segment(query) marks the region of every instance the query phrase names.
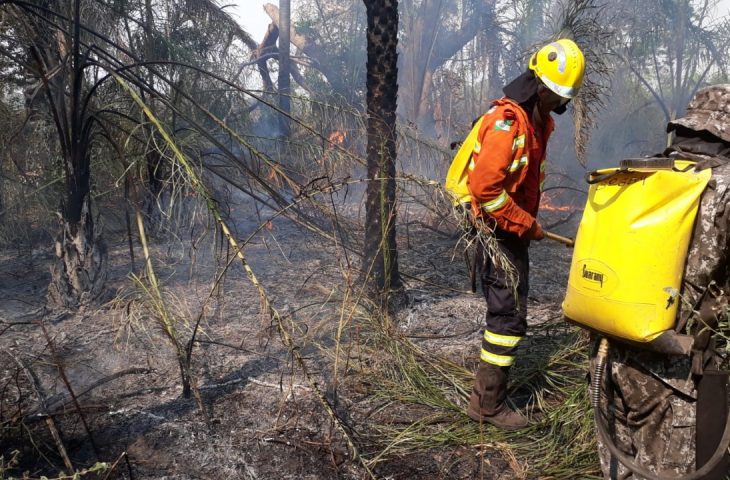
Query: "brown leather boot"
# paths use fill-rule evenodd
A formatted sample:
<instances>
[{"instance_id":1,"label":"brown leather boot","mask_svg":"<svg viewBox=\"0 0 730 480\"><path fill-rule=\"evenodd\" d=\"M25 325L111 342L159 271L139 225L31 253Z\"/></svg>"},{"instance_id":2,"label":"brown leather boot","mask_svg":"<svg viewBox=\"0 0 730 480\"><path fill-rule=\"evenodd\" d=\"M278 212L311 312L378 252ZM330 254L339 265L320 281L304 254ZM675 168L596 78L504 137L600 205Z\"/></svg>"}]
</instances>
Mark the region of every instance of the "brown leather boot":
<instances>
[{"instance_id":1,"label":"brown leather boot","mask_svg":"<svg viewBox=\"0 0 730 480\"><path fill-rule=\"evenodd\" d=\"M481 361L476 374L475 382L467 410L468 417L479 422L486 422L505 430L516 430L526 427L528 423L527 418L520 413L513 410L506 404L507 384L509 367L501 367Z\"/></svg>"}]
</instances>

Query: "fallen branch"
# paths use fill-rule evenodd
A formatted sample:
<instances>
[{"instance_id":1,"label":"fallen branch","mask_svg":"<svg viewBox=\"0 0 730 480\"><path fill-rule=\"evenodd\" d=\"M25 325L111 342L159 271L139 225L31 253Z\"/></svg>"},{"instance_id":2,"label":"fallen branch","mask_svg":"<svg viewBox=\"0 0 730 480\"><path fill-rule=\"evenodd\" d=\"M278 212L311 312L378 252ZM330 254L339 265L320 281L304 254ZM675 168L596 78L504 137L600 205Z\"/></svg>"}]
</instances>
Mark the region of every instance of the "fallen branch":
<instances>
[{"instance_id":1,"label":"fallen branch","mask_svg":"<svg viewBox=\"0 0 730 480\"><path fill-rule=\"evenodd\" d=\"M40 381L34 371L19 358L9 352L6 352L13 360L24 372L32 384L40 405L42 413L58 451L66 467L70 471L75 471L62 440L59 432L52 417L48 414L48 410L46 406L46 401L47 397Z\"/></svg>"},{"instance_id":2,"label":"fallen branch","mask_svg":"<svg viewBox=\"0 0 730 480\"><path fill-rule=\"evenodd\" d=\"M97 460L99 459L99 452L84 414L83 413L77 397L68 378L53 341L47 330L43 319L40 320L40 325L51 352L54 364L66 388L70 395L72 401L81 421ZM46 405L46 410L49 410Z\"/></svg>"},{"instance_id":3,"label":"fallen branch","mask_svg":"<svg viewBox=\"0 0 730 480\"><path fill-rule=\"evenodd\" d=\"M22 325L29 325L35 323L30 321L22 322L9 322L1 320L0 321L0 325L5 325L3 326L5 327L0 330L0 335L4 334L7 330L15 326Z\"/></svg>"},{"instance_id":4,"label":"fallen branch","mask_svg":"<svg viewBox=\"0 0 730 480\"><path fill-rule=\"evenodd\" d=\"M152 372L152 369L136 367L123 370L109 375L97 380L84 390L76 395L76 399L83 397L97 388L107 383L127 375L138 374L144 374ZM70 396L63 397L65 398L52 400L48 407L48 415L56 415L65 409L65 408L72 400ZM39 413L37 412L27 415L30 416L36 415Z\"/></svg>"},{"instance_id":5,"label":"fallen branch","mask_svg":"<svg viewBox=\"0 0 730 480\"><path fill-rule=\"evenodd\" d=\"M252 378L248 380L254 384L268 388L278 389L281 390L281 385L262 381ZM298 388L307 391L311 391L311 388L307 386L298 384L293 384L289 386L293 389Z\"/></svg>"}]
</instances>

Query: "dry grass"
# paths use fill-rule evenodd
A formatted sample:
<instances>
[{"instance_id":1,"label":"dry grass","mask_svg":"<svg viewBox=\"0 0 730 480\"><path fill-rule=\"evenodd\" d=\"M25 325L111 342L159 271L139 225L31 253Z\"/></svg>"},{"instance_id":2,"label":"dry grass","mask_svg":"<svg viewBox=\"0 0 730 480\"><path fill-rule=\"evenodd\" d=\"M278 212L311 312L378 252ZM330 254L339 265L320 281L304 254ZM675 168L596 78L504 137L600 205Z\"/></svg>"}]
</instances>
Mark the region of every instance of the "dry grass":
<instances>
[{"instance_id":1,"label":"dry grass","mask_svg":"<svg viewBox=\"0 0 730 480\"><path fill-rule=\"evenodd\" d=\"M522 400L531 419L531 426L519 432L507 432L473 422L463 413L473 381L473 375L469 369L421 348L406 338L390 333L379 327L382 322L373 322L369 345L373 360L371 367L362 372L374 385L374 395L388 403L386 408L425 407L428 413L417 421L404 426L383 423L372 425L373 429L370 463L375 465L389 459L416 452L460 445L474 446L503 456L511 467L516 478L599 478L598 459L584 367L587 362L587 338L580 331L554 325L544 325L533 329L528 339L529 348L523 349L513 373L510 389L514 397Z\"/></svg>"}]
</instances>

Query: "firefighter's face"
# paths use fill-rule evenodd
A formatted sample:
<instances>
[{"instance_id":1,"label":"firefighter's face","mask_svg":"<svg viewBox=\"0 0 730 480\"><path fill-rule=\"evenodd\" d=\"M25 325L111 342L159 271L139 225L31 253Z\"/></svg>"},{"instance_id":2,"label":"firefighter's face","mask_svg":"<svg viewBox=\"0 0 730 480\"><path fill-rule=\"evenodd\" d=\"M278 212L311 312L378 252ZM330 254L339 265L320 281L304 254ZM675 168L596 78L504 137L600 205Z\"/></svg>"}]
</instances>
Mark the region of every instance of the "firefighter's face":
<instances>
[{"instance_id":1,"label":"firefighter's face","mask_svg":"<svg viewBox=\"0 0 730 480\"><path fill-rule=\"evenodd\" d=\"M569 99L558 95L541 83L538 87L538 94L540 105L540 109L545 112L550 112L563 105L567 103Z\"/></svg>"}]
</instances>

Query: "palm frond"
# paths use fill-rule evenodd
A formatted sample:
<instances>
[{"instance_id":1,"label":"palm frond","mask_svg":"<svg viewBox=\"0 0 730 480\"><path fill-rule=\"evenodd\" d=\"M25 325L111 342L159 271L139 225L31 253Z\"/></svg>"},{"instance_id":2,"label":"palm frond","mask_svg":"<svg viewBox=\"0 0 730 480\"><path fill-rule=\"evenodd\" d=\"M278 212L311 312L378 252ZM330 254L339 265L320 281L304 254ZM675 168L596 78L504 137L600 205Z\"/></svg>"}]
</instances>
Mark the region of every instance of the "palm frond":
<instances>
[{"instance_id":1,"label":"palm frond","mask_svg":"<svg viewBox=\"0 0 730 480\"><path fill-rule=\"evenodd\" d=\"M584 168L586 164L586 149L590 141L592 131L596 124L597 115L605 105L609 92L610 79L613 71L610 48L614 35L610 20L609 3L599 3L594 0L558 0L558 13L553 19L553 39L570 38L578 44L585 56L586 68L583 85L579 95L571 101L575 130L575 148L578 161Z\"/></svg>"}]
</instances>

